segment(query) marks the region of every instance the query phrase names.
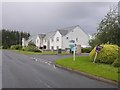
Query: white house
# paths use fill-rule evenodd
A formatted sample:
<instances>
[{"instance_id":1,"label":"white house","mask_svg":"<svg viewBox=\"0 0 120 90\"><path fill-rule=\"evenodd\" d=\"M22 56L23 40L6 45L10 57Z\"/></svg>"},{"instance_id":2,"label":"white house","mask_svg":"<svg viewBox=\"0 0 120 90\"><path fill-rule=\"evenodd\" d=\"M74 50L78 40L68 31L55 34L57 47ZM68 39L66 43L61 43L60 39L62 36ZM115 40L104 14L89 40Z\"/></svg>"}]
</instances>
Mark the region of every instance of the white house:
<instances>
[{"instance_id":1,"label":"white house","mask_svg":"<svg viewBox=\"0 0 120 90\"><path fill-rule=\"evenodd\" d=\"M81 26L78 25L74 26L66 28L58 29L55 31L49 32L46 34L41 34L37 35L36 39L35 44L39 49L40 47L45 49L48 50L54 50L61 49L65 50L63 49L67 49L69 48L69 44L70 40L74 40L77 46L80 45L82 46L80 47L87 47L89 46L88 41L89 43L89 38L88 34L83 31L80 27Z\"/></svg>"},{"instance_id":2,"label":"white house","mask_svg":"<svg viewBox=\"0 0 120 90\"><path fill-rule=\"evenodd\" d=\"M44 48L45 46L47 50L51 50L51 46L53 38L52 40L52 38L56 33L56 31L51 31L53 32L48 32L44 38L43 40Z\"/></svg>"},{"instance_id":3,"label":"white house","mask_svg":"<svg viewBox=\"0 0 120 90\"><path fill-rule=\"evenodd\" d=\"M60 34L61 32L62 38L62 49L69 48L69 42L70 40L74 40L76 44L77 45L81 45L81 47L85 47L89 46L88 41L89 43L89 36L86 34L88 33L86 33L81 29L79 25L75 26L62 29L59 29Z\"/></svg>"},{"instance_id":4,"label":"white house","mask_svg":"<svg viewBox=\"0 0 120 90\"><path fill-rule=\"evenodd\" d=\"M35 41L35 45L39 48L44 47L43 40L46 35L47 34L38 34Z\"/></svg>"},{"instance_id":5,"label":"white house","mask_svg":"<svg viewBox=\"0 0 120 90\"><path fill-rule=\"evenodd\" d=\"M53 35L49 38L49 45L48 43L49 48L47 49L54 50L62 49L62 36L58 30L56 31L55 31Z\"/></svg>"},{"instance_id":6,"label":"white house","mask_svg":"<svg viewBox=\"0 0 120 90\"><path fill-rule=\"evenodd\" d=\"M22 47L27 47L30 42L34 43L36 46L36 38L37 36L35 34L34 36L30 36L28 40L27 40L24 38L22 38Z\"/></svg>"}]
</instances>

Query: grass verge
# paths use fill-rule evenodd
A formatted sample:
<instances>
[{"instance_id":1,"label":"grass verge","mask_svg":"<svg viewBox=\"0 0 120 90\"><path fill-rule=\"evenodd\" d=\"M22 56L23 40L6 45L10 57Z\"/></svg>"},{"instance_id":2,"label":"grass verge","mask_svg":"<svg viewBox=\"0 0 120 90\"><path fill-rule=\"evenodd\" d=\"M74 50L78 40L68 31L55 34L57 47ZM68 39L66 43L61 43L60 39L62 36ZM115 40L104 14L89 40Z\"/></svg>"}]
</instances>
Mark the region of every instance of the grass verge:
<instances>
[{"instance_id":1,"label":"grass verge","mask_svg":"<svg viewBox=\"0 0 120 90\"><path fill-rule=\"evenodd\" d=\"M48 51L42 52L34 52L26 51L18 50L14 50L16 51L23 54L47 54L54 55L58 53L55 52L46 52Z\"/></svg>"},{"instance_id":2,"label":"grass verge","mask_svg":"<svg viewBox=\"0 0 120 90\"><path fill-rule=\"evenodd\" d=\"M97 63L92 63L89 58L89 56L80 56L75 58L77 59L74 61L73 62L73 58L67 58L56 60L55 63L64 67L71 68L73 70L75 70L87 73L93 75L107 79L115 81L118 81L118 68L116 68L110 65Z\"/></svg>"},{"instance_id":3,"label":"grass verge","mask_svg":"<svg viewBox=\"0 0 120 90\"><path fill-rule=\"evenodd\" d=\"M29 55L33 54L33 55L37 54L46 55L57 55L57 51L50 51L38 52L33 52L20 50L13 50L19 52L20 53ZM71 55L66 52L62 52L61 55Z\"/></svg>"}]
</instances>

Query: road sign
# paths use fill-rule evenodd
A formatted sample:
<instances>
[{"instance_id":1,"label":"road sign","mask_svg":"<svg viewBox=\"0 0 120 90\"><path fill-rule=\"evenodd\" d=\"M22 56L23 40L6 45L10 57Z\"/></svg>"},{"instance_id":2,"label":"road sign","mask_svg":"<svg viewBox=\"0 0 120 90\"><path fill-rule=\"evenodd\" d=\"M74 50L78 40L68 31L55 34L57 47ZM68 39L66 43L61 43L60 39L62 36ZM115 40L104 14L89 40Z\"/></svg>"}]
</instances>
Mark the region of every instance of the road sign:
<instances>
[{"instance_id":1,"label":"road sign","mask_svg":"<svg viewBox=\"0 0 120 90\"><path fill-rule=\"evenodd\" d=\"M73 59L75 62L75 57L76 45L74 40L70 40L69 46L71 50L72 52L73 50Z\"/></svg>"},{"instance_id":2,"label":"road sign","mask_svg":"<svg viewBox=\"0 0 120 90\"><path fill-rule=\"evenodd\" d=\"M75 46L71 48L71 51L76 51L76 46Z\"/></svg>"}]
</instances>

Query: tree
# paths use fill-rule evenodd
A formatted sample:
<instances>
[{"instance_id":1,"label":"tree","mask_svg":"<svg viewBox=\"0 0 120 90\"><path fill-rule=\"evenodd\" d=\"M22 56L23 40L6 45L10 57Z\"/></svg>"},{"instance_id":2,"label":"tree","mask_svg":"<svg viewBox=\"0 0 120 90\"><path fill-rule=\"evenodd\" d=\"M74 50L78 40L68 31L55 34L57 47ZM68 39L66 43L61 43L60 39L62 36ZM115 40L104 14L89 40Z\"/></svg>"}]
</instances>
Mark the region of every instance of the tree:
<instances>
[{"instance_id":1,"label":"tree","mask_svg":"<svg viewBox=\"0 0 120 90\"><path fill-rule=\"evenodd\" d=\"M95 44L106 44L104 43L117 44L119 47L120 45L120 26L119 28L120 25L118 21L118 10L117 12L118 8L113 8L115 9L110 9L110 10L107 14L101 21L97 29L98 33L97 31L97 34L96 34L94 39L90 40L89 44L93 46L95 46Z\"/></svg>"},{"instance_id":2,"label":"tree","mask_svg":"<svg viewBox=\"0 0 120 90\"><path fill-rule=\"evenodd\" d=\"M2 44L3 48L10 48L12 44L13 45L22 44L22 38L29 39L27 38L31 35L30 34L26 32L22 32L11 30L2 29L1 31L2 33L1 38L2 36Z\"/></svg>"},{"instance_id":3,"label":"tree","mask_svg":"<svg viewBox=\"0 0 120 90\"><path fill-rule=\"evenodd\" d=\"M95 34L91 36L95 38L89 40L89 44L93 49L96 45L100 44L100 40L96 37L98 35Z\"/></svg>"}]
</instances>

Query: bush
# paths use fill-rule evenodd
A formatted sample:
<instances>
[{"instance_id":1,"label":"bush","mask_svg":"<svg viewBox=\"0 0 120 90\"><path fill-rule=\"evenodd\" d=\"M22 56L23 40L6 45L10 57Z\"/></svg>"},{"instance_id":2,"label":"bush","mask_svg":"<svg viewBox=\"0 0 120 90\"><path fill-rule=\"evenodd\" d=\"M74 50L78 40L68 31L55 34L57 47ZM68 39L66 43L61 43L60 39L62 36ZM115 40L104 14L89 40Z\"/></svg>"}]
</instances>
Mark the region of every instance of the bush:
<instances>
[{"instance_id":1,"label":"bush","mask_svg":"<svg viewBox=\"0 0 120 90\"><path fill-rule=\"evenodd\" d=\"M120 60L117 58L113 63L112 65L115 67L120 67Z\"/></svg>"},{"instance_id":2,"label":"bush","mask_svg":"<svg viewBox=\"0 0 120 90\"><path fill-rule=\"evenodd\" d=\"M105 46L104 44L102 49L98 54L96 60L96 62L102 63L111 64L117 59L118 55L118 51L119 47L116 45L105 44ZM96 48L94 48L90 53L90 58L93 62L95 54L96 50L95 52Z\"/></svg>"},{"instance_id":3,"label":"bush","mask_svg":"<svg viewBox=\"0 0 120 90\"><path fill-rule=\"evenodd\" d=\"M26 51L37 52L42 52L35 47L37 46L33 46L31 45L26 47L22 50Z\"/></svg>"},{"instance_id":4,"label":"bush","mask_svg":"<svg viewBox=\"0 0 120 90\"><path fill-rule=\"evenodd\" d=\"M81 51L83 53L90 53L91 52L91 48L82 48Z\"/></svg>"},{"instance_id":5,"label":"bush","mask_svg":"<svg viewBox=\"0 0 120 90\"><path fill-rule=\"evenodd\" d=\"M37 46L32 42L30 41L28 44L28 46Z\"/></svg>"},{"instance_id":6,"label":"bush","mask_svg":"<svg viewBox=\"0 0 120 90\"><path fill-rule=\"evenodd\" d=\"M15 50L19 50L23 48L22 47L21 45L12 45L10 48Z\"/></svg>"}]
</instances>

